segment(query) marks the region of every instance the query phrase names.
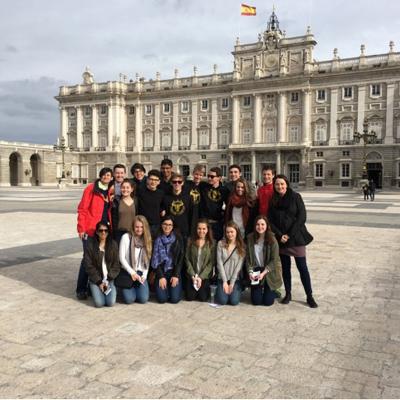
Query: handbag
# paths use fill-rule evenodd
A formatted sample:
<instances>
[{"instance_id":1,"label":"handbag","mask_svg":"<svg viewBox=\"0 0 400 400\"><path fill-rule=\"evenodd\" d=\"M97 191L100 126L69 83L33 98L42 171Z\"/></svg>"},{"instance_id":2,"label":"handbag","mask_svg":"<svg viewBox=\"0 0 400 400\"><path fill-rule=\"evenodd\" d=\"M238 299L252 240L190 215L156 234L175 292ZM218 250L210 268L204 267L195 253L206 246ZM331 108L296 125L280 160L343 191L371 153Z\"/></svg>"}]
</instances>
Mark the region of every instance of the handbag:
<instances>
[{"instance_id":1,"label":"handbag","mask_svg":"<svg viewBox=\"0 0 400 400\"><path fill-rule=\"evenodd\" d=\"M119 287L123 289L129 289L133 287L134 283L131 276L125 269L121 268L119 275L115 278L114 282L115 286Z\"/></svg>"}]
</instances>

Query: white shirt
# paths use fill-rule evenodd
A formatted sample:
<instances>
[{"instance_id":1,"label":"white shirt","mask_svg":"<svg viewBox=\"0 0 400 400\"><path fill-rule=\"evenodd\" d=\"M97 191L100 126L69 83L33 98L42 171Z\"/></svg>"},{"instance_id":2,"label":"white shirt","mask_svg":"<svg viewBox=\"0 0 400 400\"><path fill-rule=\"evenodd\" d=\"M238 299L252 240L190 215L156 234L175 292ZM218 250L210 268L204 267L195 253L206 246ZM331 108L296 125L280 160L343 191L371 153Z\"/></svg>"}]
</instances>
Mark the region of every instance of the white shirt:
<instances>
[{"instance_id":1,"label":"white shirt","mask_svg":"<svg viewBox=\"0 0 400 400\"><path fill-rule=\"evenodd\" d=\"M107 267L105 260L105 253L104 249L99 248L101 249L99 250L103 252L102 262L102 266L103 280L107 280L108 276L108 272Z\"/></svg>"},{"instance_id":2,"label":"white shirt","mask_svg":"<svg viewBox=\"0 0 400 400\"><path fill-rule=\"evenodd\" d=\"M243 223L242 208L234 207L233 206L232 213L232 219L238 226L242 237L244 237L245 232L245 228Z\"/></svg>"},{"instance_id":3,"label":"white shirt","mask_svg":"<svg viewBox=\"0 0 400 400\"><path fill-rule=\"evenodd\" d=\"M141 271L144 278L147 278L148 270L144 263L144 256L143 252L146 250L139 248L135 248L135 254L134 252L135 262L135 269L131 266L130 249L130 235L131 234L127 233L122 236L119 247L119 257L122 268L124 268L131 276L135 272Z\"/></svg>"}]
</instances>

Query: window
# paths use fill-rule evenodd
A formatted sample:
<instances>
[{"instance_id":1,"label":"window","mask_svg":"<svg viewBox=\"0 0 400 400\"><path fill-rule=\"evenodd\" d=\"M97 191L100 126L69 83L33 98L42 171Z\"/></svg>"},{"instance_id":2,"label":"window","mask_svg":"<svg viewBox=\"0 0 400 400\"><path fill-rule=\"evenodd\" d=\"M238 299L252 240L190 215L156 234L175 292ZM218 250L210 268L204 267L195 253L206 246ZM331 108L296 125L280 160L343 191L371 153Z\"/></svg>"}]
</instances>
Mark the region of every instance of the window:
<instances>
[{"instance_id":1,"label":"window","mask_svg":"<svg viewBox=\"0 0 400 400\"><path fill-rule=\"evenodd\" d=\"M251 165L249 164L244 164L243 166L242 164L243 178L245 179L249 182L251 182L252 178L251 169Z\"/></svg>"},{"instance_id":2,"label":"window","mask_svg":"<svg viewBox=\"0 0 400 400\"><path fill-rule=\"evenodd\" d=\"M206 154L201 154L201 159L206 159L207 158Z\"/></svg>"},{"instance_id":3,"label":"window","mask_svg":"<svg viewBox=\"0 0 400 400\"><path fill-rule=\"evenodd\" d=\"M182 101L181 104L181 110L184 114L185 113L189 111L189 102L187 101Z\"/></svg>"},{"instance_id":4,"label":"window","mask_svg":"<svg viewBox=\"0 0 400 400\"><path fill-rule=\"evenodd\" d=\"M229 98L222 98L221 101L221 108L223 109L227 109L229 106Z\"/></svg>"},{"instance_id":5,"label":"window","mask_svg":"<svg viewBox=\"0 0 400 400\"><path fill-rule=\"evenodd\" d=\"M226 164L222 164L224 165L220 165L220 167L222 174L223 177L227 177L227 171L228 169Z\"/></svg>"},{"instance_id":6,"label":"window","mask_svg":"<svg viewBox=\"0 0 400 400\"><path fill-rule=\"evenodd\" d=\"M68 124L70 128L71 127L75 127L76 125L76 121L74 120L69 120Z\"/></svg>"},{"instance_id":7,"label":"window","mask_svg":"<svg viewBox=\"0 0 400 400\"><path fill-rule=\"evenodd\" d=\"M133 149L134 145L134 136L133 132L128 132L127 139L127 146L129 149Z\"/></svg>"},{"instance_id":8,"label":"window","mask_svg":"<svg viewBox=\"0 0 400 400\"><path fill-rule=\"evenodd\" d=\"M377 139L381 139L382 137L382 122L378 120L373 120L369 122L368 127L369 132L373 131L374 132L375 132Z\"/></svg>"},{"instance_id":9,"label":"window","mask_svg":"<svg viewBox=\"0 0 400 400\"><path fill-rule=\"evenodd\" d=\"M200 128L199 133L199 146L208 146L209 144L209 132L208 128L203 127L205 128Z\"/></svg>"},{"instance_id":10,"label":"window","mask_svg":"<svg viewBox=\"0 0 400 400\"><path fill-rule=\"evenodd\" d=\"M163 113L166 114L170 113L170 103L164 103L163 106Z\"/></svg>"},{"instance_id":11,"label":"window","mask_svg":"<svg viewBox=\"0 0 400 400\"><path fill-rule=\"evenodd\" d=\"M344 87L343 90L343 99L351 99L353 96L353 88L351 87Z\"/></svg>"},{"instance_id":12,"label":"window","mask_svg":"<svg viewBox=\"0 0 400 400\"><path fill-rule=\"evenodd\" d=\"M228 146L229 144L229 133L227 128L222 128L220 131L219 139L220 141L220 145L223 146Z\"/></svg>"},{"instance_id":13,"label":"window","mask_svg":"<svg viewBox=\"0 0 400 400\"><path fill-rule=\"evenodd\" d=\"M347 151L343 151L342 154L344 156L350 156L350 151L346 150Z\"/></svg>"},{"instance_id":14,"label":"window","mask_svg":"<svg viewBox=\"0 0 400 400\"><path fill-rule=\"evenodd\" d=\"M250 128L244 128L243 133L243 144L251 144L252 140L252 129Z\"/></svg>"},{"instance_id":15,"label":"window","mask_svg":"<svg viewBox=\"0 0 400 400\"><path fill-rule=\"evenodd\" d=\"M201 110L203 111L207 111L208 109L208 100L201 100Z\"/></svg>"},{"instance_id":16,"label":"window","mask_svg":"<svg viewBox=\"0 0 400 400\"><path fill-rule=\"evenodd\" d=\"M170 131L163 131L161 137L161 144L163 148L170 148L171 146L171 135Z\"/></svg>"},{"instance_id":17,"label":"window","mask_svg":"<svg viewBox=\"0 0 400 400\"><path fill-rule=\"evenodd\" d=\"M180 139L179 137L180 142L180 146L183 147L188 147L190 146L189 139L189 133L188 129L184 128L186 129L182 129L180 133Z\"/></svg>"},{"instance_id":18,"label":"window","mask_svg":"<svg viewBox=\"0 0 400 400\"><path fill-rule=\"evenodd\" d=\"M290 126L289 135L289 142L294 143L298 143L300 139L300 131L299 126L295 125L291 125L293 126Z\"/></svg>"},{"instance_id":19,"label":"window","mask_svg":"<svg viewBox=\"0 0 400 400\"><path fill-rule=\"evenodd\" d=\"M327 127L326 123L317 123L315 127L315 141L318 142L323 142L327 140Z\"/></svg>"},{"instance_id":20,"label":"window","mask_svg":"<svg viewBox=\"0 0 400 400\"><path fill-rule=\"evenodd\" d=\"M320 163L316 163L318 164L315 164L315 177L318 178L323 178L324 176L324 164Z\"/></svg>"},{"instance_id":21,"label":"window","mask_svg":"<svg viewBox=\"0 0 400 400\"><path fill-rule=\"evenodd\" d=\"M350 178L350 164L348 163L342 163L341 166L341 177L344 178Z\"/></svg>"},{"instance_id":22,"label":"window","mask_svg":"<svg viewBox=\"0 0 400 400\"><path fill-rule=\"evenodd\" d=\"M105 105L101 105L100 112L101 115L106 115L107 113L107 106Z\"/></svg>"},{"instance_id":23,"label":"window","mask_svg":"<svg viewBox=\"0 0 400 400\"><path fill-rule=\"evenodd\" d=\"M317 151L316 154L317 157L323 157L323 152Z\"/></svg>"},{"instance_id":24,"label":"window","mask_svg":"<svg viewBox=\"0 0 400 400\"><path fill-rule=\"evenodd\" d=\"M70 118L71 117L75 117L76 114L74 109L71 109L69 113Z\"/></svg>"},{"instance_id":25,"label":"window","mask_svg":"<svg viewBox=\"0 0 400 400\"><path fill-rule=\"evenodd\" d=\"M85 117L90 117L91 115L91 107L87 106L84 108L84 113Z\"/></svg>"},{"instance_id":26,"label":"window","mask_svg":"<svg viewBox=\"0 0 400 400\"><path fill-rule=\"evenodd\" d=\"M129 106L128 111L129 115L134 115L135 113L135 107L133 106Z\"/></svg>"},{"instance_id":27,"label":"window","mask_svg":"<svg viewBox=\"0 0 400 400\"><path fill-rule=\"evenodd\" d=\"M266 142L269 143L275 143L276 141L276 135L275 128L273 127L267 127L266 130Z\"/></svg>"},{"instance_id":28,"label":"window","mask_svg":"<svg viewBox=\"0 0 400 400\"><path fill-rule=\"evenodd\" d=\"M145 114L147 115L151 115L152 113L152 105L145 105Z\"/></svg>"},{"instance_id":29,"label":"window","mask_svg":"<svg viewBox=\"0 0 400 400\"><path fill-rule=\"evenodd\" d=\"M244 96L243 99L243 106L246 107L252 106L251 105L251 97L249 96Z\"/></svg>"},{"instance_id":30,"label":"window","mask_svg":"<svg viewBox=\"0 0 400 400\"><path fill-rule=\"evenodd\" d=\"M351 121L344 121L346 122L341 122L341 126L340 124L341 130L340 129L341 140L344 141L352 141L353 139L353 122Z\"/></svg>"},{"instance_id":31,"label":"window","mask_svg":"<svg viewBox=\"0 0 400 400\"><path fill-rule=\"evenodd\" d=\"M299 100L299 92L292 92L291 95L291 103L297 103Z\"/></svg>"},{"instance_id":32,"label":"window","mask_svg":"<svg viewBox=\"0 0 400 400\"><path fill-rule=\"evenodd\" d=\"M99 134L99 147L104 148L107 146L107 134L104 132Z\"/></svg>"},{"instance_id":33,"label":"window","mask_svg":"<svg viewBox=\"0 0 400 400\"><path fill-rule=\"evenodd\" d=\"M370 92L371 96L377 97L381 96L381 85L379 84L372 84L370 87Z\"/></svg>"},{"instance_id":34,"label":"window","mask_svg":"<svg viewBox=\"0 0 400 400\"><path fill-rule=\"evenodd\" d=\"M145 131L144 136L144 148L152 148L153 146L153 135L151 131Z\"/></svg>"},{"instance_id":35,"label":"window","mask_svg":"<svg viewBox=\"0 0 400 400\"><path fill-rule=\"evenodd\" d=\"M100 122L100 126L104 127L107 126L107 120L101 119Z\"/></svg>"},{"instance_id":36,"label":"window","mask_svg":"<svg viewBox=\"0 0 400 400\"><path fill-rule=\"evenodd\" d=\"M90 133L87 133L83 134L83 146L85 149L90 148L91 144L91 135Z\"/></svg>"},{"instance_id":37,"label":"window","mask_svg":"<svg viewBox=\"0 0 400 400\"><path fill-rule=\"evenodd\" d=\"M293 163L289 164L289 182L295 184L299 182L300 178L300 167L299 163Z\"/></svg>"},{"instance_id":38,"label":"window","mask_svg":"<svg viewBox=\"0 0 400 400\"><path fill-rule=\"evenodd\" d=\"M325 89L320 89L318 90L317 91L317 101L322 102L326 100L326 93Z\"/></svg>"}]
</instances>

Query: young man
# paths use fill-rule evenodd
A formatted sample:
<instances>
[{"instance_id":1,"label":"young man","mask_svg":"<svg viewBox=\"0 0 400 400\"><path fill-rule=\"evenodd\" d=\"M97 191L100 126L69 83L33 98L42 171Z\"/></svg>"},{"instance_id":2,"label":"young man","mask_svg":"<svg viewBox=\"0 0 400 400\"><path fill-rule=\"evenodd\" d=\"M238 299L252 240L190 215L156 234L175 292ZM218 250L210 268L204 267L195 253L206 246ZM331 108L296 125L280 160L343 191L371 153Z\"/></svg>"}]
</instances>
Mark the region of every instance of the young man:
<instances>
[{"instance_id":1,"label":"young man","mask_svg":"<svg viewBox=\"0 0 400 400\"><path fill-rule=\"evenodd\" d=\"M229 180L230 181L226 182L225 186L229 191L231 193L235 184L233 183L241 177L241 168L239 165L235 164L234 164L230 166L229 167Z\"/></svg>"},{"instance_id":2,"label":"young man","mask_svg":"<svg viewBox=\"0 0 400 400\"><path fill-rule=\"evenodd\" d=\"M124 165L120 164L116 164L113 168L113 184L114 188L113 191L114 197L118 200L120 199L121 195L121 185L122 181L126 178L126 168Z\"/></svg>"},{"instance_id":3,"label":"young man","mask_svg":"<svg viewBox=\"0 0 400 400\"><path fill-rule=\"evenodd\" d=\"M174 225L178 228L183 238L185 244L190 234L192 229L193 217L192 219L193 211L193 204L191 196L188 192L183 190L184 178L182 174L174 174L171 180L172 186L172 191L164 195L163 204L163 208L167 214L172 216L174 221Z\"/></svg>"},{"instance_id":4,"label":"young man","mask_svg":"<svg viewBox=\"0 0 400 400\"><path fill-rule=\"evenodd\" d=\"M146 184L146 179L147 177L145 176L146 170L143 164L139 163L136 163L132 165L131 170L131 174L133 175L133 179L132 180L135 184L137 189L141 186L145 186Z\"/></svg>"},{"instance_id":5,"label":"young man","mask_svg":"<svg viewBox=\"0 0 400 400\"><path fill-rule=\"evenodd\" d=\"M193 173L193 180L185 182L183 190L187 192L191 197L193 205L192 226L196 226L199 215L199 211L201 192L201 185L207 184L204 182L202 182L204 175L204 167L201 165L196 165L193 170L192 175Z\"/></svg>"},{"instance_id":6,"label":"young man","mask_svg":"<svg viewBox=\"0 0 400 400\"><path fill-rule=\"evenodd\" d=\"M218 167L214 167L209 170L207 177L208 179L208 184L200 186L201 197L200 200L200 218L207 218L212 228L214 239L217 241L221 240L223 236L224 212L224 206L226 205L229 192L226 187L221 184L222 170Z\"/></svg>"},{"instance_id":7,"label":"young man","mask_svg":"<svg viewBox=\"0 0 400 400\"><path fill-rule=\"evenodd\" d=\"M273 185L274 171L271 167L267 166L263 166L262 173L262 179L263 185L258 188L257 193L258 200L259 206L259 214L266 216L268 216L270 202L274 193Z\"/></svg>"},{"instance_id":8,"label":"young man","mask_svg":"<svg viewBox=\"0 0 400 400\"><path fill-rule=\"evenodd\" d=\"M110 206L109 185L112 179L112 175L113 171L109 168L102 168L99 173L99 179L87 186L84 191L77 210L78 215L77 220L77 229L79 237L82 241L83 247L83 257L80 266L77 283L76 291L76 295L79 300L84 300L87 298L88 284L88 274L87 276L84 260L84 256L89 238L94 237L96 225L101 220L105 225L110 226L111 218Z\"/></svg>"},{"instance_id":9,"label":"young man","mask_svg":"<svg viewBox=\"0 0 400 400\"><path fill-rule=\"evenodd\" d=\"M162 207L164 192L158 188L160 181L160 174L158 170L150 170L145 185L140 186L137 190L138 204L138 214L145 216L149 224L153 239L157 236L160 226Z\"/></svg>"},{"instance_id":10,"label":"young man","mask_svg":"<svg viewBox=\"0 0 400 400\"><path fill-rule=\"evenodd\" d=\"M171 183L171 179L173 175L173 164L171 160L169 159L163 159L161 163L160 169L161 171L161 181L159 187L164 193L166 193L170 192L172 188Z\"/></svg>"}]
</instances>

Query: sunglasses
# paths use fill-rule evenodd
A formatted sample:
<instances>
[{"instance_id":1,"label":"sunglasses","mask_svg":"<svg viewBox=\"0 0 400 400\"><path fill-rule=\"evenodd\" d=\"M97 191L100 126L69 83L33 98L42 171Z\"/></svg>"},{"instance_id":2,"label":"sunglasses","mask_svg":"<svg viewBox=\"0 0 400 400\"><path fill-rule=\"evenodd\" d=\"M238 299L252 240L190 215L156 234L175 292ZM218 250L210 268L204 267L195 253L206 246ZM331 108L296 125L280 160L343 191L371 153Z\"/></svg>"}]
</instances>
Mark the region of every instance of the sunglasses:
<instances>
[{"instance_id":1,"label":"sunglasses","mask_svg":"<svg viewBox=\"0 0 400 400\"><path fill-rule=\"evenodd\" d=\"M175 184L181 184L184 182L180 180L173 180L172 183Z\"/></svg>"},{"instance_id":2,"label":"sunglasses","mask_svg":"<svg viewBox=\"0 0 400 400\"><path fill-rule=\"evenodd\" d=\"M96 232L103 233L108 233L108 229L98 229L98 231Z\"/></svg>"},{"instance_id":3,"label":"sunglasses","mask_svg":"<svg viewBox=\"0 0 400 400\"><path fill-rule=\"evenodd\" d=\"M216 178L218 176L216 175L208 175L206 176L210 179Z\"/></svg>"}]
</instances>

